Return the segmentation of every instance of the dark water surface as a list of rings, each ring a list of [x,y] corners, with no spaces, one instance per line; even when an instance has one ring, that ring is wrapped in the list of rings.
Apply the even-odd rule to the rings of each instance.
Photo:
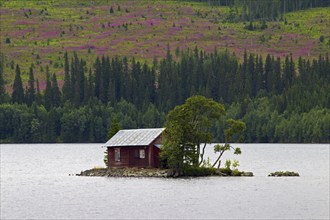
[[[253,171],[256,177],[214,177],[175,179],[153,178],[117,178],[68,176],[74,173],[97,166],[103,166],[103,150],[100,144],[2,144],[0,148],[1,160],[1,168],[0,219],[141,219],[329,219],[329,144],[238,144],[242,150],[242,155],[234,157],[231,153],[226,156],[231,159],[237,158],[240,162],[240,170]],[[270,173],[278,170],[287,170],[299,172],[300,177],[284,177],[280,178],[266,177]],[[212,162],[215,157],[210,146],[206,151]]]

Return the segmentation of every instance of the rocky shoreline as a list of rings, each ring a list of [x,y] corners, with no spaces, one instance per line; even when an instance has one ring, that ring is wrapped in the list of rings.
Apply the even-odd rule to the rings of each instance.
[[[80,174],[76,174],[76,176],[90,176],[111,177],[160,177],[165,178],[174,177],[173,173],[172,171],[168,169],[146,168],[112,168],[106,169],[108,168],[95,168],[87,170],[83,171],[82,170]],[[241,172],[241,176],[253,176],[253,172]],[[213,176],[229,176],[225,174],[219,171],[220,172],[216,172]]]
[[[110,169],[104,168],[94,168],[89,170],[83,171],[79,174],[76,175],[79,176],[96,176],[117,177],[169,177],[168,172],[168,170],[164,169],[150,169],[130,168],[108,168]]]

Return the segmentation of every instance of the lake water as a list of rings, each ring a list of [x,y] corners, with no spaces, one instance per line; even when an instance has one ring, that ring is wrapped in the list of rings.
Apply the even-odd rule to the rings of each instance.
[[[103,166],[103,150],[100,144],[2,144],[0,148],[1,160],[1,190],[0,219],[176,219],[329,219],[329,144],[237,144],[243,150],[241,155],[234,157],[232,153],[227,154],[227,158],[240,160],[240,170],[251,171],[256,175],[252,177],[211,177],[176,179],[154,178],[121,178],[68,176],[74,173],[97,166]],[[301,177],[266,177],[269,173],[280,170],[298,171]],[[211,159],[215,159],[210,146],[206,152]]]

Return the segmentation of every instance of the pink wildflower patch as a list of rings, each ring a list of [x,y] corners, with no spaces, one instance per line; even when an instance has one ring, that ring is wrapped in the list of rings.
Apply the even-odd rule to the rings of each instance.
[[[36,21],[26,20],[20,20],[16,22],[15,21],[15,25],[33,25],[38,23]]]
[[[111,34],[111,32],[109,31],[105,32],[104,32],[97,36],[93,36],[94,39],[103,39],[110,36]]]
[[[51,30],[53,31],[48,31],[41,33],[41,36],[47,38],[57,37],[59,36],[61,31],[59,30]]]
[[[161,19],[157,18],[159,19],[150,19],[142,22],[143,25],[148,26],[156,26],[160,25],[161,21]]]
[[[10,37],[21,37],[29,33],[32,33],[32,30],[30,29],[22,29],[24,30],[19,30],[15,32],[12,32],[7,35]]]
[[[110,45],[116,45],[121,42],[123,42],[119,39],[114,39],[116,40],[112,40],[110,43]]]
[[[107,53],[108,49],[109,48],[99,48],[96,50],[96,54],[99,55],[103,55]]]

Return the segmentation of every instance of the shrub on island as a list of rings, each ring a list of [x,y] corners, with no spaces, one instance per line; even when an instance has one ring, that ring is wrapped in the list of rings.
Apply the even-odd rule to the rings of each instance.
[[[291,171],[278,171],[271,173],[267,176],[275,177],[290,176],[299,176],[299,173]]]

